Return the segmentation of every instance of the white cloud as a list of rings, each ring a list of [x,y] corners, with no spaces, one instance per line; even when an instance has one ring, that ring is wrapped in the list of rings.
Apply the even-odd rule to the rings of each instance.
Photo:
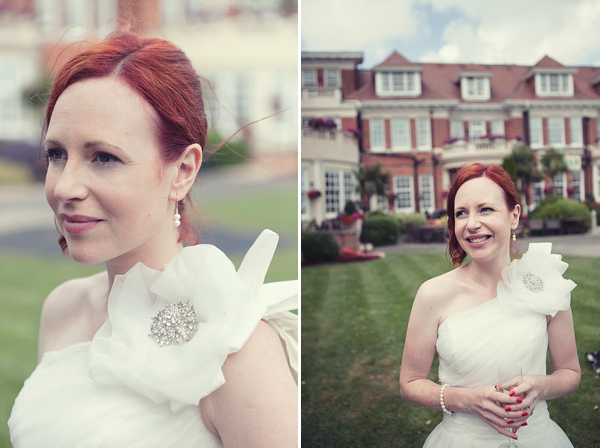
[[[424,30],[426,26],[420,13],[413,8],[411,0],[301,0],[301,28],[303,47],[311,51],[360,51],[367,47],[391,40],[414,35],[419,29]],[[389,55],[391,51],[388,44],[384,57]]]

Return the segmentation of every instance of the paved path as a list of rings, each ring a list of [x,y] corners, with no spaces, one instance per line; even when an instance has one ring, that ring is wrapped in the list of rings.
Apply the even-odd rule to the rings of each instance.
[[[582,235],[569,235],[540,237],[524,238],[517,240],[520,253],[526,252],[529,242],[553,242],[553,252],[567,256],[587,257],[600,258],[600,234],[584,234]],[[388,253],[444,253],[446,250],[446,243],[429,243],[425,244],[411,243],[401,243],[393,246],[385,246],[376,248],[377,251]]]
[[[56,255],[62,255],[57,243],[58,235],[55,228],[53,214],[45,199],[43,184],[39,183],[7,186],[0,184],[0,252],[8,251]],[[297,187],[297,178],[288,161],[285,165],[252,163],[219,170],[201,171],[194,188],[193,196],[198,201],[215,201],[221,198],[251,191],[258,193],[272,189]],[[220,227],[216,224],[203,227],[203,242],[216,245],[227,254],[245,253],[258,235],[244,234]],[[279,248],[297,247],[297,235],[280,235]]]

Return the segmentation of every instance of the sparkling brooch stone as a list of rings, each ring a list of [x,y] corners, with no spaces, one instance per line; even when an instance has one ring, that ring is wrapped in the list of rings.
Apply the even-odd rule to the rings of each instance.
[[[523,279],[523,283],[527,289],[535,293],[537,293],[543,290],[544,284],[543,280],[539,276],[529,273],[524,275]]]
[[[198,328],[198,323],[195,311],[193,305],[188,301],[169,304],[158,312],[156,316],[151,318],[150,331],[149,336],[162,347],[164,345],[178,345],[191,340]]]

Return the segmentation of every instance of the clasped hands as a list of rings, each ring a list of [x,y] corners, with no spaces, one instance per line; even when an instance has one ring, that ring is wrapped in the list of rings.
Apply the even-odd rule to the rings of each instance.
[[[527,425],[527,421],[539,400],[539,393],[534,378],[524,375],[523,381],[512,389],[508,395],[500,391],[514,386],[508,383],[501,385],[472,388],[473,399],[469,408],[471,412],[504,436],[517,439],[516,433],[519,428]]]

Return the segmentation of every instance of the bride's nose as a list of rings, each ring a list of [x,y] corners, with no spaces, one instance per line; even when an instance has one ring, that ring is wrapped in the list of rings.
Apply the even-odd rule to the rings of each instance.
[[[481,226],[479,219],[477,214],[470,213],[468,218],[467,225],[467,230],[471,232],[478,230]]]
[[[74,162],[67,161],[63,169],[57,177],[53,192],[56,199],[62,202],[66,202],[84,199],[87,194],[87,189],[85,181],[85,174],[82,166]]]

